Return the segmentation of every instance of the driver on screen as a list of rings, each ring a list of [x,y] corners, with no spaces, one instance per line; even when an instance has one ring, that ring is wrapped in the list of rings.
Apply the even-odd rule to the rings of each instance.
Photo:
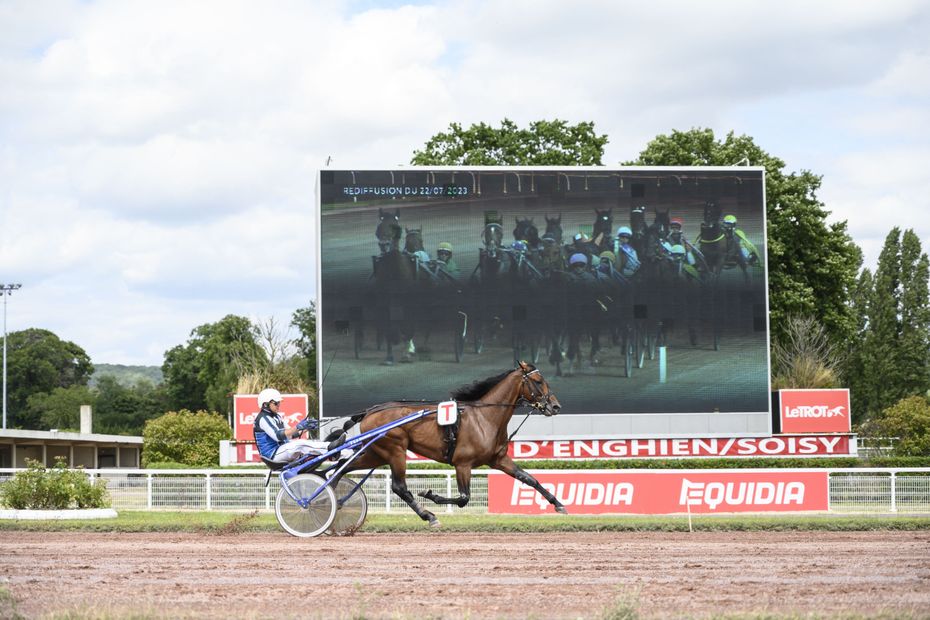
[[[459,269],[455,261],[452,257],[453,253],[453,246],[447,242],[442,242],[438,244],[436,256],[437,256],[437,266],[453,279],[459,278]]]

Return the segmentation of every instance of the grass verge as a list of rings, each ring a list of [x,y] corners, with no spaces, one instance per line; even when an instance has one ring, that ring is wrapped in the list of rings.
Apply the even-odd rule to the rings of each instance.
[[[607,516],[549,515],[533,516],[440,514],[441,530],[431,530],[413,514],[372,514],[361,529],[361,533],[449,532],[524,533],[569,532],[688,531],[688,519],[683,516]],[[0,521],[0,532],[23,531],[140,532],[185,532],[224,535],[252,532],[282,532],[272,513],[121,511],[117,519],[101,520],[22,521]],[[692,517],[694,531],[815,531],[930,530],[930,517],[886,516],[836,516],[832,515],[732,516],[701,515]]]

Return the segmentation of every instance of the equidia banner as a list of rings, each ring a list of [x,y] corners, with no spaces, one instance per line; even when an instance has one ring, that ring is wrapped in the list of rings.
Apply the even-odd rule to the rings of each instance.
[[[744,471],[604,472],[555,472],[533,473],[537,480],[563,503],[571,514],[646,514],[822,511],[828,510],[828,480],[826,471],[779,470],[775,471]],[[543,514],[552,512],[549,502],[533,489],[504,474],[491,473],[488,482],[488,509],[490,513]]]

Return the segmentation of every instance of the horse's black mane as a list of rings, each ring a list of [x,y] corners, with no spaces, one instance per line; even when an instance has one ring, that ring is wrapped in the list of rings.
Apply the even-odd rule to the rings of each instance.
[[[514,370],[510,369],[504,371],[500,374],[477,381],[469,385],[463,386],[452,392],[451,395],[454,400],[467,402],[477,400],[486,394],[489,390],[502,381],[508,375]]]

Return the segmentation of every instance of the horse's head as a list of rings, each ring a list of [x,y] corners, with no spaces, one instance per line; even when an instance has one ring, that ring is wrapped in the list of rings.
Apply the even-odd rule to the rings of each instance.
[[[596,218],[593,225],[592,233],[592,237],[595,238],[600,234],[602,234],[606,237],[610,237],[612,233],[612,213],[613,207],[604,210],[596,209]]]
[[[521,361],[517,369],[522,375],[522,383],[519,395],[520,401],[541,412],[546,416],[553,416],[560,412],[561,406],[559,401],[547,382],[536,367]]]
[[[720,219],[722,212],[721,208],[714,200],[707,200],[704,206],[703,219],[703,223],[709,226],[716,224]]]
[[[405,245],[404,251],[408,253],[413,253],[424,249],[422,237],[422,228],[406,228]]]
[[[666,239],[670,230],[670,209],[667,209],[663,212],[656,209],[655,212],[655,218],[652,227],[658,238],[663,240]]]
[[[561,225],[561,213],[557,217],[549,218],[547,214],[545,215],[546,227],[544,235],[544,238],[548,236],[554,239],[557,243],[561,244],[563,232]]]
[[[489,252],[493,253],[502,247],[503,231],[501,224],[497,222],[490,222],[485,225],[482,235],[482,240],[485,247]]]
[[[399,224],[399,208],[394,214],[379,208],[379,222],[376,228],[376,236],[381,253],[383,254],[397,248],[398,242],[401,235],[401,228]]]
[[[630,214],[630,227],[634,235],[642,235],[647,227],[646,222],[646,206],[639,206],[637,207],[632,207]]]
[[[514,239],[526,241],[533,249],[539,245],[539,239],[538,230],[534,223],[532,218],[520,219],[515,217],[516,226],[513,231]]]

